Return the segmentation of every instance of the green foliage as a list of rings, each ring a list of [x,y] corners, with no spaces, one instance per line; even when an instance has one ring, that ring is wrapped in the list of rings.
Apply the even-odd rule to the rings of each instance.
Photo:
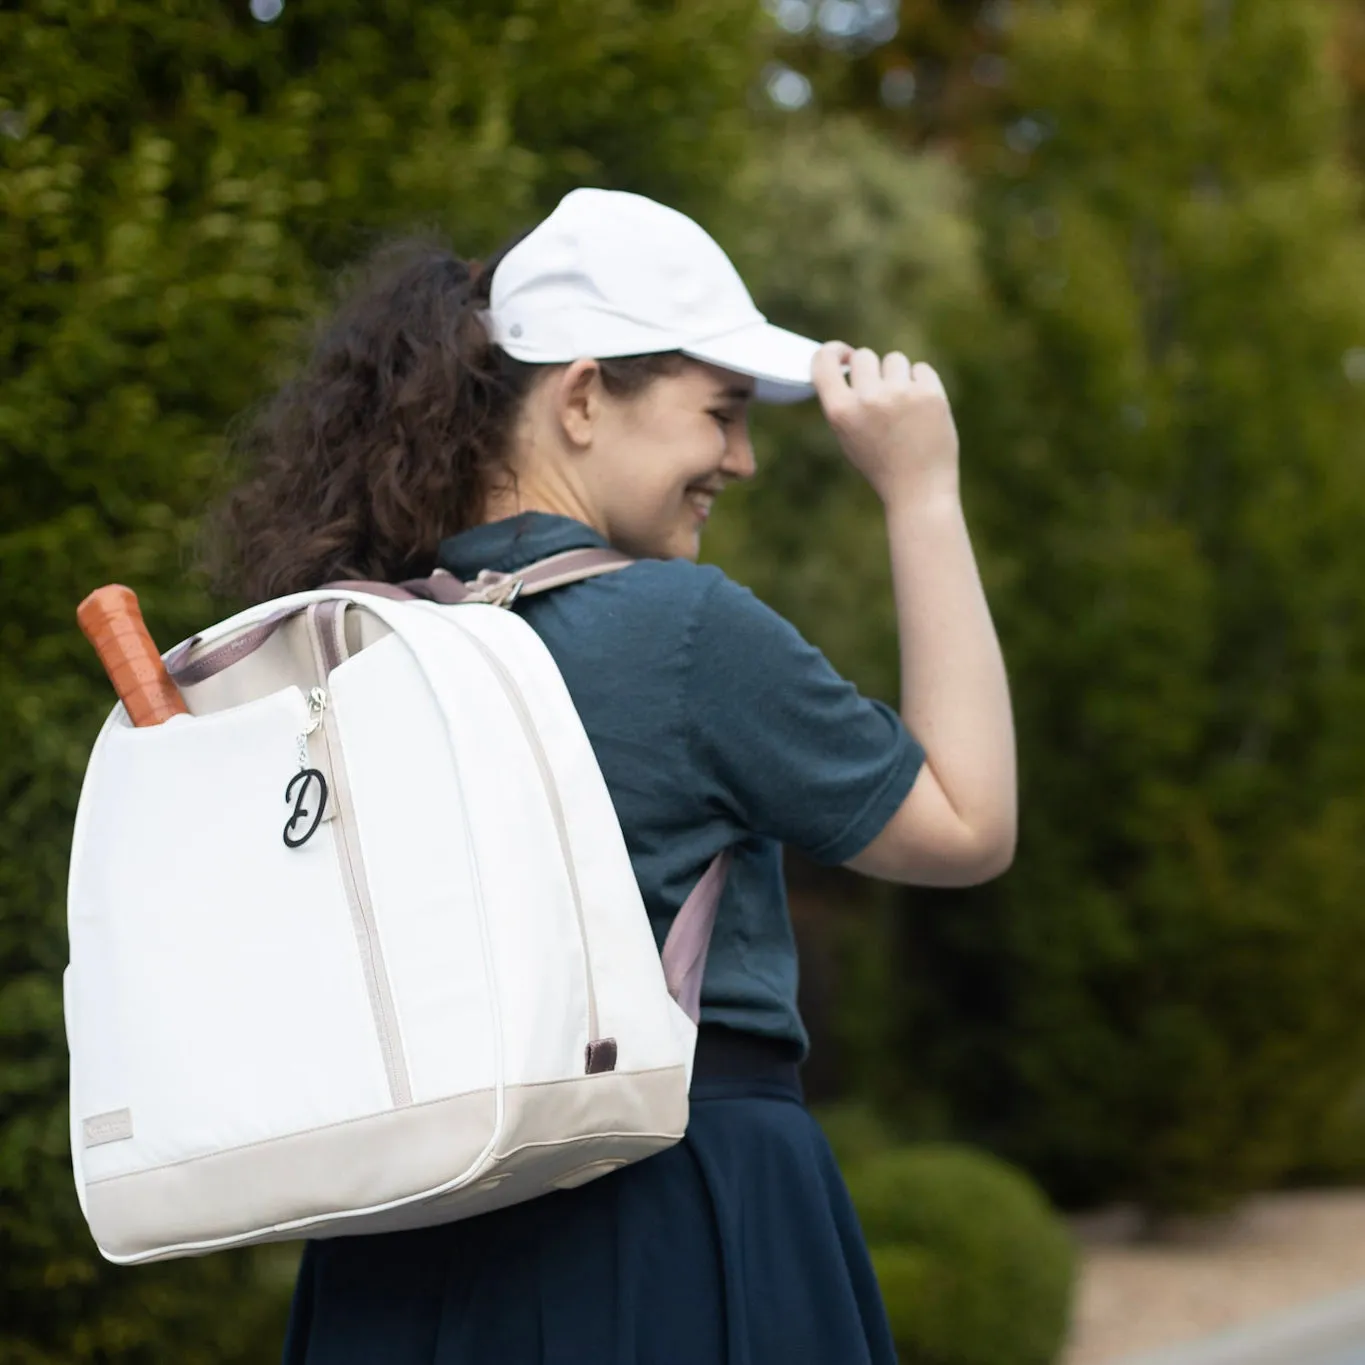
[[[997,134],[959,139],[974,182],[935,157],[913,157],[854,122],[801,116],[737,185],[747,224],[730,242],[775,321],[929,358],[945,372],[960,426],[967,508],[1013,679],[1022,761],[1022,833],[1017,865],[1001,882],[970,892],[909,892],[898,925],[878,907],[849,926],[841,1037],[859,1040],[855,1077],[920,1135],[949,1132],[986,1143],[1028,1167],[1069,1202],[1132,1196],[1159,1210],[1214,1207],[1300,1167],[1338,1169],[1358,1134],[1365,998],[1365,730],[1365,486],[1360,477],[1365,411],[1365,238],[1343,144],[1342,85],[1329,63],[1334,6],[1192,0],[1085,0],[1067,5],[1011,6]],[[794,620],[869,692],[895,697],[897,650],[880,509],[844,464],[813,411],[763,418],[759,483],[717,516],[710,550]],[[827,102],[844,98],[832,76],[820,85]]]
[[[902,1361],[907,1365],[1050,1365],[1062,1346],[1069,1319],[1075,1256],[1068,1232],[1028,1177],[990,1156],[957,1146],[891,1148],[854,1166],[848,1180],[866,1234]]]
[[[904,146],[947,145],[960,155],[978,136],[991,134],[1007,71],[999,55],[1011,14],[1009,5],[952,4],[937,0],[899,0],[895,24],[872,27],[859,36],[833,37],[821,22],[826,17],[812,4],[806,25],[795,30],[778,21],[777,59],[803,73],[812,83],[812,104],[817,108],[856,110],[862,120],[893,137]],[[764,0],[764,7],[776,17],[783,8],[778,0]]]
[[[1339,88],[1325,65],[1327,9],[1254,0],[1213,8],[1198,0],[1098,0],[1022,9],[1011,45],[1016,120],[979,182],[985,268],[1002,323],[958,358],[960,419],[976,535],[993,552],[993,599],[1014,681],[1022,758],[1022,844],[1014,871],[988,889],[915,895],[903,1042],[916,1060],[901,1088],[949,1096],[957,1131],[988,1142],[1036,1172],[1066,1200],[1131,1195],[1160,1210],[1217,1206],[1290,1170],[1365,1072],[1365,911],[1360,898],[1365,852],[1365,540],[1361,539],[1365,254],[1356,188],[1342,168]]]
[[[216,613],[186,567],[195,519],[218,478],[223,424],[266,386],[325,284],[325,273],[382,231],[421,219],[447,227],[464,250],[483,253],[579,182],[631,187],[699,212],[723,186],[743,148],[757,13],[747,0],[610,0],[587,7],[560,0],[435,5],[400,0],[379,7],[342,0],[288,6],[275,25],[254,24],[244,6],[36,0],[0,11],[0,577],[0,696],[7,734],[0,751],[0,1329],[0,1359],[34,1365],[159,1361],[223,1364],[272,1358],[277,1349],[290,1254],[236,1255],[128,1271],[103,1264],[83,1228],[69,1173],[61,999],[64,875],[74,808],[88,746],[110,702],[108,686],[74,624],[74,606],[94,585],[118,579],[136,586],[154,635],[168,645]]]

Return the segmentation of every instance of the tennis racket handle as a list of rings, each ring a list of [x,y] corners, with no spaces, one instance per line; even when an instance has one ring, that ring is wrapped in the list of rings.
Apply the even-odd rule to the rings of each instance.
[[[171,677],[145,625],[135,593],[124,585],[112,584],[94,590],[77,608],[77,623],[94,648],[134,726],[158,725],[176,715],[188,714],[188,708]]]

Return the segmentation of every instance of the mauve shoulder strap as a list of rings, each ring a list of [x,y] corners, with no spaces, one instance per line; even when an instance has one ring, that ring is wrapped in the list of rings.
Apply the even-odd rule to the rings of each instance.
[[[427,577],[396,584],[365,580],[334,581],[323,586],[351,590],[400,601],[419,599],[446,605],[477,603],[509,606],[519,595],[532,595],[628,567],[634,561],[628,556],[610,550],[588,549],[565,552],[536,562],[512,574],[484,570],[476,579],[466,584],[442,569]],[[304,608],[283,608],[228,641],[205,651],[191,662],[186,659],[199,637],[185,641],[166,657],[166,667],[177,685],[190,686],[204,681],[255,652],[286,621]]]
[[[478,603],[510,606],[518,596],[532,595],[629,567],[635,560],[616,551],[589,548],[564,552],[536,562],[514,572],[484,570],[473,580],[466,583],[447,571],[439,569],[426,578],[408,580],[396,585],[362,581],[337,581],[325,586],[368,592],[398,600],[418,598],[446,605]]]
[[[670,993],[695,1024],[700,1024],[700,993],[711,938],[721,897],[727,880],[733,852],[726,848],[716,856],[680,909],[669,931],[661,954],[667,986]]]

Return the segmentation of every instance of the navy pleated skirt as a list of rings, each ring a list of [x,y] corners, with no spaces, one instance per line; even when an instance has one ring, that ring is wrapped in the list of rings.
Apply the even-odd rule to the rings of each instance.
[[[301,1263],[284,1355],[285,1365],[805,1365],[885,1365],[896,1360],[885,1313],[853,1207],[823,1134],[804,1106],[795,1064],[768,1045],[722,1030],[702,1029],[687,1137],[672,1149],[581,1187],[435,1229],[309,1243]]]

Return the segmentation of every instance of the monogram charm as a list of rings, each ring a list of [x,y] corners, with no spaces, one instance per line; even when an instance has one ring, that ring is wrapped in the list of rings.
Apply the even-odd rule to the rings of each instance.
[[[327,782],[322,772],[315,768],[302,768],[291,777],[287,786],[285,796],[286,803],[292,803],[293,811],[283,830],[283,841],[288,848],[299,848],[312,837],[321,821],[325,810],[328,793]],[[313,809],[304,805],[316,781],[316,798]],[[302,822],[306,822],[301,834],[295,830]]]

